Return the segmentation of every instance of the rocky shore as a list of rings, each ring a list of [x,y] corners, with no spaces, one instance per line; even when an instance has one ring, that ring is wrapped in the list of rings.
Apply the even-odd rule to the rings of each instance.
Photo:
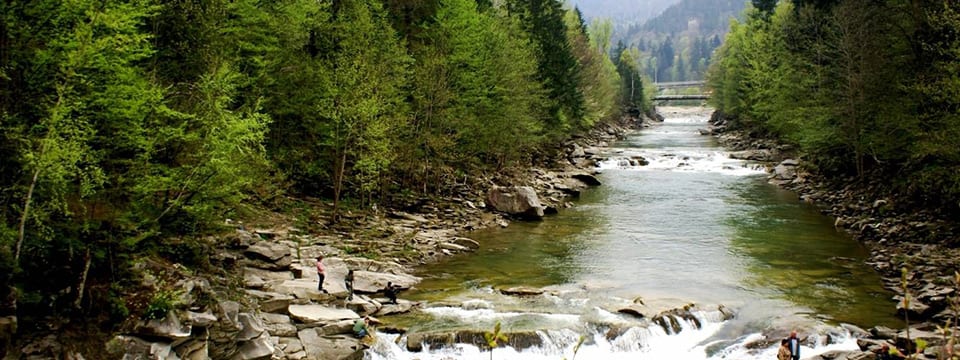
[[[715,111],[710,121],[710,128],[702,130],[700,134],[716,136],[723,145],[732,151],[731,157],[766,163],[770,182],[798,194],[798,200],[816,205],[823,214],[833,217],[838,231],[844,231],[868,248],[871,255],[868,263],[882,276],[885,287],[895,294],[891,301],[891,312],[910,320],[909,330],[874,327],[868,331],[856,330],[863,352],[823,355],[822,359],[872,359],[872,353],[884,342],[913,353],[916,344],[908,340],[922,339],[927,345],[921,358],[934,359],[951,359],[951,355],[960,357],[960,345],[951,339],[950,334],[956,334],[960,302],[960,248],[956,247],[960,233],[960,224],[929,209],[917,209],[903,196],[883,190],[882,183],[885,179],[879,174],[868,174],[862,182],[853,178],[829,179],[809,170],[803,159],[797,158],[794,149],[770,139],[753,137],[743,132],[727,129],[727,119]]]
[[[415,267],[453,254],[474,251],[480,244],[462,235],[470,231],[495,226],[507,227],[512,220],[535,221],[569,206],[582,190],[598,184],[595,167],[599,149],[622,137],[632,128],[647,126],[653,120],[625,118],[618,123],[602,125],[587,134],[562,144],[553,159],[524,173],[491,175],[460,186],[455,195],[440,197],[418,197],[392,209],[376,209],[364,214],[345,213],[335,226],[316,216],[305,221],[278,215],[282,220],[264,224],[227,220],[226,225],[235,229],[229,234],[206,238],[213,274],[201,274],[177,264],[147,258],[135,264],[141,277],[132,296],[138,307],[147,309],[147,315],[128,318],[117,335],[106,344],[106,353],[84,352],[55,334],[23,341],[19,359],[89,359],[110,358],[135,359],[287,359],[360,360],[367,345],[352,335],[354,321],[367,315],[377,324],[377,317],[411,311],[421,304],[400,299],[392,305],[382,293],[388,282],[407,290],[421,280],[412,274]],[[316,260],[322,254],[326,272],[323,291],[318,291]],[[354,270],[354,295],[350,300],[343,280],[349,270]],[[435,335],[411,336],[438,342]],[[413,340],[412,350],[420,344]]]

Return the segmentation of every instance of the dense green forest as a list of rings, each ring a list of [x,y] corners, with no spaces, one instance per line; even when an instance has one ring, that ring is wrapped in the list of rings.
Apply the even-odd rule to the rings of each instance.
[[[173,0],[36,0],[0,2],[0,213],[0,300],[19,297],[19,313],[39,316],[55,311],[125,315],[129,310],[115,298],[130,260],[146,253],[168,255],[187,264],[204,256],[182,236],[207,233],[246,206],[270,205],[285,195],[330,199],[334,217],[345,207],[389,206],[396,195],[442,195],[465,177],[528,164],[558,147],[562,140],[645,105],[636,66],[609,56],[609,32],[589,29],[577,11],[563,8],[557,0],[427,0]]]
[[[960,80],[960,5],[950,1],[797,0],[793,1],[755,0],[744,21],[734,23],[710,70],[708,85],[713,89],[712,104],[737,126],[757,134],[775,136],[795,146],[817,171],[835,178],[849,176],[867,183],[882,183],[889,192],[902,195],[900,201],[926,208],[943,209],[942,214],[954,219],[960,211]]]

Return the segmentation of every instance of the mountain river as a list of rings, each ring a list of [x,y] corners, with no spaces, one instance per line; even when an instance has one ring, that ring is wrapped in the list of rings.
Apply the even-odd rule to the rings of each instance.
[[[501,346],[491,351],[464,344],[407,352],[405,335],[378,333],[376,342],[364,355],[369,360],[429,359],[775,359],[777,338],[794,328],[810,339],[801,352],[804,358],[830,350],[855,349],[857,344],[843,324],[902,326],[894,316],[891,294],[880,286],[880,278],[864,262],[868,251],[832,226],[832,221],[788,192],[766,183],[766,174],[758,165],[729,158],[729,153],[712,137],[699,135],[698,130],[706,127],[710,109],[695,107],[660,108],[665,122],[636,132],[604,149],[600,187],[585,190],[574,206],[540,222],[514,222],[507,228],[485,230],[466,235],[482,243],[480,250],[419,269],[424,281],[401,297],[424,302],[421,312],[381,319],[388,324],[408,328],[410,332],[473,330],[491,331],[498,321],[506,333],[532,332],[541,338],[541,345],[519,349]],[[681,330],[669,330],[646,319],[616,312],[638,301],[649,314],[694,303],[693,318],[676,318]],[[547,290],[543,295],[523,297],[502,295],[498,288],[529,287]],[[631,166],[629,159],[640,156],[651,162],[645,166]],[[583,343],[574,355],[574,347],[583,336]],[[720,305],[734,315],[724,317]]]

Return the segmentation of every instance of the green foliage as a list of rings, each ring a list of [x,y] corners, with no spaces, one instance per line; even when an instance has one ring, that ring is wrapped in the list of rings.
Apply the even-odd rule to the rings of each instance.
[[[148,320],[163,320],[177,305],[176,298],[177,294],[171,290],[161,289],[155,292],[148,303],[143,315],[143,319]]]
[[[507,336],[501,332],[501,322],[497,321],[492,332],[484,332],[484,338],[491,350],[491,360],[493,357],[493,350],[498,347],[502,343],[508,341]]]

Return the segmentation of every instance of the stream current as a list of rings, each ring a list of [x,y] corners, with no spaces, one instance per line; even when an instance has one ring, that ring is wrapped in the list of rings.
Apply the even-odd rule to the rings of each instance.
[[[494,349],[493,359],[574,359],[574,346],[584,337],[575,359],[774,359],[778,337],[793,329],[810,338],[801,352],[803,358],[831,350],[856,349],[856,342],[843,324],[900,326],[892,313],[893,305],[877,274],[864,263],[868,251],[832,226],[832,221],[790,193],[766,182],[766,174],[758,165],[732,159],[713,137],[700,135],[697,130],[707,127],[709,108],[661,107],[665,122],[636,132],[604,149],[600,166],[602,186],[585,190],[575,206],[539,222],[514,222],[508,228],[484,230],[467,235],[482,243],[479,251],[420,268],[421,284],[400,296],[425,303],[421,311],[381,320],[389,324],[409,328],[408,333],[470,330],[491,331],[499,321],[505,333],[532,333],[540,338],[540,345],[518,349],[507,346]],[[490,359],[490,352],[467,344],[434,348],[425,345],[423,352],[407,352],[405,335],[378,333],[376,343],[366,352],[365,359]],[[649,320],[660,310],[676,308],[692,303],[694,319],[676,318],[681,330],[667,329]],[[543,295],[522,297],[503,295],[497,290],[512,287],[544,288]],[[616,312],[639,301],[646,319]],[[638,156],[650,161],[648,165],[630,165]],[[720,305],[734,314],[733,318],[724,317]]]

